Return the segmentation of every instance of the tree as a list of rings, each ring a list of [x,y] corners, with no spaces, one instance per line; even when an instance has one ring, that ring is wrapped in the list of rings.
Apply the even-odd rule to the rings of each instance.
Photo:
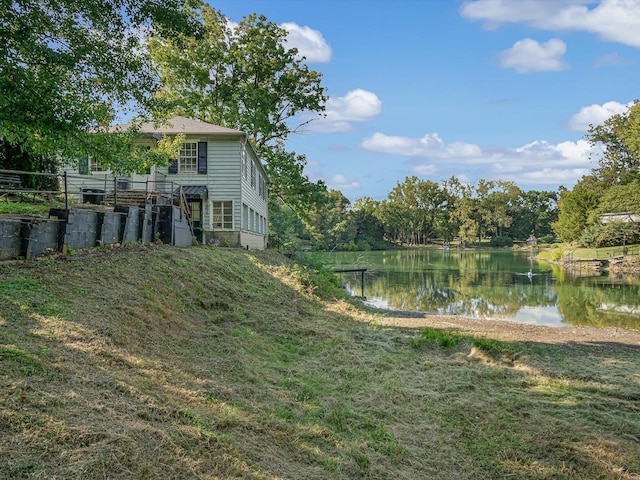
[[[454,204],[452,212],[452,217],[458,229],[456,233],[460,238],[461,243],[467,243],[472,242],[477,238],[479,241],[482,235],[481,222],[480,201],[477,196],[475,186],[469,183],[461,183],[456,177],[452,177],[445,181],[445,187],[449,194],[455,198]]]
[[[359,250],[365,250],[383,248],[387,245],[384,242],[385,229],[380,217],[380,202],[368,197],[362,197],[355,200],[351,210],[352,215],[356,225],[356,235],[355,240]]]
[[[610,188],[603,194],[599,201],[598,213],[623,213],[627,212],[640,213],[640,179],[634,179],[628,183],[621,185],[617,185]]]
[[[247,133],[259,156],[264,160],[271,179],[271,192],[302,216],[325,189],[324,184],[311,182],[302,172],[307,159],[285,149],[285,143],[288,136],[301,128],[307,121],[295,122],[302,112],[323,112],[326,99],[320,73],[310,69],[298,55],[297,49],[287,47],[286,40],[287,32],[261,15],[249,15],[231,29],[225,15],[203,3],[199,10],[193,12],[194,19],[202,24],[203,35],[197,38],[185,36],[178,39],[153,38],[150,44],[151,53],[161,72],[162,86],[160,97],[170,103],[172,112],[230,128],[235,128]]]
[[[558,193],[554,191],[542,191],[530,190],[522,194],[514,211],[512,225],[507,230],[508,234],[514,239],[524,240],[533,234],[537,237],[547,237],[553,234],[552,224],[558,220],[558,210],[557,206],[558,198]]]
[[[380,216],[390,237],[393,241],[397,241],[408,244],[413,242],[416,223],[416,219],[412,212],[415,202],[415,194],[413,190],[413,181],[407,177],[404,183],[397,182],[396,186],[388,193],[387,197],[380,205]]]
[[[356,224],[352,217],[350,209],[350,202],[340,191],[332,189],[326,192],[322,208],[316,208],[311,214],[311,223],[313,230],[312,234],[314,238],[314,242],[317,248],[329,250],[337,249],[355,249]]]
[[[570,242],[578,240],[585,229],[594,224],[597,218],[595,218],[601,192],[601,185],[595,177],[591,176],[584,176],[576,185],[573,190],[563,190],[560,195],[560,199],[558,203],[559,212],[558,221],[553,224],[553,229],[561,240],[566,242]]]
[[[592,175],[606,186],[610,186],[628,182],[640,176],[640,103],[636,100],[632,106],[624,113],[611,116],[600,125],[595,126],[591,125],[585,136],[592,146],[600,145],[604,150],[598,161],[598,168],[593,169]]]
[[[307,163],[306,156],[286,151],[281,141],[269,148],[262,148],[262,158],[265,162],[265,168],[271,181],[269,190],[271,202],[285,203],[303,222],[308,223],[310,206],[320,207],[326,199],[326,187],[323,181],[311,182],[304,172],[304,168]]]
[[[184,12],[191,0],[41,0],[36,2],[24,0],[8,1],[4,0],[0,13],[0,139],[34,155],[71,158],[93,155],[106,165],[122,165],[127,159],[131,135],[108,135],[107,129],[118,113],[150,114],[154,109],[157,78],[146,51],[142,32],[152,32],[158,36],[171,36],[179,31],[193,33],[197,27]]]
[[[485,223],[488,235],[503,236],[505,228],[510,227],[513,221],[514,212],[517,207],[519,199],[523,193],[513,182],[503,181],[492,181],[480,180],[478,184],[477,191],[482,193],[482,197],[480,203],[481,216]]]

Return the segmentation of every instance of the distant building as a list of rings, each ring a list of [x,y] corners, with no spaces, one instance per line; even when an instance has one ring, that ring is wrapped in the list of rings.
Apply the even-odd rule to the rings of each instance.
[[[599,215],[600,222],[604,224],[616,222],[621,223],[640,223],[640,214],[636,213],[625,212],[623,213],[607,213]]]

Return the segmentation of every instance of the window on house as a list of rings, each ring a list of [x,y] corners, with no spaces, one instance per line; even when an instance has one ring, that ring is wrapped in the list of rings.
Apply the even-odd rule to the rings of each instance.
[[[108,168],[95,159],[89,157],[88,161],[89,171],[92,172],[104,172],[108,171]]]
[[[212,201],[213,219],[213,227],[223,229],[233,229],[233,201]]]
[[[248,230],[248,206],[245,204],[244,203],[242,207],[243,215],[243,228],[246,230]]]
[[[255,189],[256,187],[256,175],[257,173],[255,164],[252,161],[251,166],[251,187]]]
[[[245,149],[243,149],[242,152],[242,175],[245,180],[247,180],[248,176],[248,157]]]
[[[179,173],[197,173],[197,142],[184,142],[180,150],[179,163]]]

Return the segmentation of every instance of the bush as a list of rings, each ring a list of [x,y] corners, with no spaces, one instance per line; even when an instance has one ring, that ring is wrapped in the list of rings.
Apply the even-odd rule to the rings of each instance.
[[[513,245],[513,240],[511,237],[505,236],[496,236],[491,239],[490,245],[493,247],[512,247]]]
[[[344,297],[346,294],[343,289],[339,278],[330,270],[324,265],[318,255],[299,253],[292,257],[294,261],[292,268],[293,275],[305,289],[309,294],[318,294],[319,296]]]
[[[555,235],[551,234],[547,234],[549,235],[544,235],[538,238],[539,242],[540,243],[551,244],[557,241]]]
[[[579,240],[582,246],[599,248],[604,247],[620,246],[624,243],[637,243],[640,239],[639,227],[624,223],[615,222],[602,225],[593,225],[585,229],[581,235]]]
[[[360,251],[367,251],[371,250],[371,248],[370,243],[363,239],[361,239],[357,241],[357,249]]]

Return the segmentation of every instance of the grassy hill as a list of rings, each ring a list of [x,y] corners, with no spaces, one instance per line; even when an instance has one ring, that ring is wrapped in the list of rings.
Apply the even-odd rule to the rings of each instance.
[[[272,479],[469,479],[530,478],[631,479],[640,476],[640,355],[637,348],[621,346],[565,346],[528,343],[510,344],[435,330],[416,331],[376,327],[370,322],[376,315],[343,299],[331,278],[273,253],[202,247],[181,249],[164,245],[111,251],[97,251],[54,259],[0,266],[0,478],[116,479],[200,479],[229,478]]]

